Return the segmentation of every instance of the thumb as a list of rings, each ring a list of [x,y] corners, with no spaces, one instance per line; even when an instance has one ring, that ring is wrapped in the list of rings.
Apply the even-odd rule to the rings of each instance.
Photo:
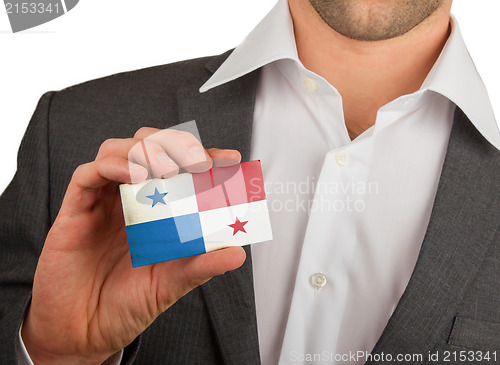
[[[239,247],[231,247],[212,252],[194,257],[191,261],[186,264],[184,268],[185,280],[192,285],[189,290],[191,290],[195,287],[200,285],[207,281],[212,277],[223,274],[228,271],[234,270],[240,267],[244,262],[246,258],[246,254],[243,248],[238,246]]]
[[[159,264],[166,265],[170,264],[164,277],[169,279],[162,285],[158,285],[157,299],[160,311],[162,312],[172,305],[178,299],[196,287],[208,281],[213,277],[238,268],[243,264],[246,258],[246,253],[242,247],[230,247],[200,255],[172,261]]]

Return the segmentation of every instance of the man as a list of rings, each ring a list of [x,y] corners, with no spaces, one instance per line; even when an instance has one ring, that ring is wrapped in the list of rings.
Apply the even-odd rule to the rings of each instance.
[[[2,361],[12,364],[25,349],[35,364],[123,362],[144,364],[223,363],[233,364],[314,362],[319,363],[427,363],[434,361],[489,363],[498,355],[500,323],[499,283],[499,136],[487,95],[465,50],[457,27],[449,15],[451,1],[329,1],[283,0],[233,53],[117,75],[43,96],[21,147],[17,176],[2,197]],[[274,242],[243,249],[234,247],[205,255],[131,269],[117,184],[177,174],[180,165],[193,173],[251,158],[261,158],[269,191]],[[195,119],[205,147],[218,147],[205,150],[191,134],[161,129]],[[315,178],[316,188],[298,189],[309,178]],[[277,189],[284,182],[297,189]]]

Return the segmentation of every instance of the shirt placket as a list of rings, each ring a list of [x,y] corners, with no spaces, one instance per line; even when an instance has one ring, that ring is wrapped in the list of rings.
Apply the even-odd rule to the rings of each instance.
[[[314,197],[309,206],[309,217],[293,294],[280,360],[284,364],[291,362],[294,356],[300,357],[313,353],[320,354],[324,351],[333,349],[331,333],[339,333],[348,282],[346,266],[351,261],[357,240],[357,215],[362,214],[364,206],[364,198],[359,186],[366,182],[369,163],[367,156],[372,142],[371,137],[350,143],[343,122],[340,96],[332,90],[323,90],[319,81],[306,77],[302,82],[302,87],[314,98],[317,109],[317,118],[315,122],[320,124],[332,149],[326,154],[321,172],[316,181]]]

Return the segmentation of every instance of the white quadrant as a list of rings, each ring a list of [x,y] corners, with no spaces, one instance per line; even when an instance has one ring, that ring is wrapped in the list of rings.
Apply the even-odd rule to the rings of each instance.
[[[196,213],[198,210],[192,177],[191,174],[181,174],[168,179],[158,179],[148,180],[139,184],[124,184],[120,185],[120,190],[124,215],[125,223],[127,225],[135,224],[189,214]]]
[[[272,240],[272,234],[267,204],[266,200],[254,202],[200,212],[200,219],[207,252],[230,246],[241,246],[254,243]],[[243,228],[245,232],[241,230],[237,230],[238,225],[234,224],[240,221],[239,227]],[[235,228],[230,226],[235,225]]]

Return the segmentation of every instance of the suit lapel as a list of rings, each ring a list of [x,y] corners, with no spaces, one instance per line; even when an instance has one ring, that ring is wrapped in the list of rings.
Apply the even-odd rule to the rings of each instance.
[[[480,267],[497,228],[500,218],[498,209],[500,198],[497,187],[493,185],[498,164],[498,151],[483,138],[463,113],[457,108],[448,148],[429,224],[415,269],[408,285],[396,309],[372,353],[424,354],[424,360],[428,350],[446,344],[458,306],[468,285]]]
[[[258,73],[254,72],[235,81],[220,86],[201,94],[197,89],[202,85],[181,89],[178,93],[179,123],[195,120],[200,134],[201,140],[206,148],[212,147],[238,149],[241,153],[243,162],[248,160],[250,152],[251,136],[256,87]],[[251,254],[250,247],[246,246],[245,250],[247,254],[247,259],[241,268],[212,279],[201,287],[206,303],[218,345],[225,363],[260,364],[258,341]],[[228,55],[224,54],[215,59],[211,59],[207,67],[209,71],[215,70]]]

